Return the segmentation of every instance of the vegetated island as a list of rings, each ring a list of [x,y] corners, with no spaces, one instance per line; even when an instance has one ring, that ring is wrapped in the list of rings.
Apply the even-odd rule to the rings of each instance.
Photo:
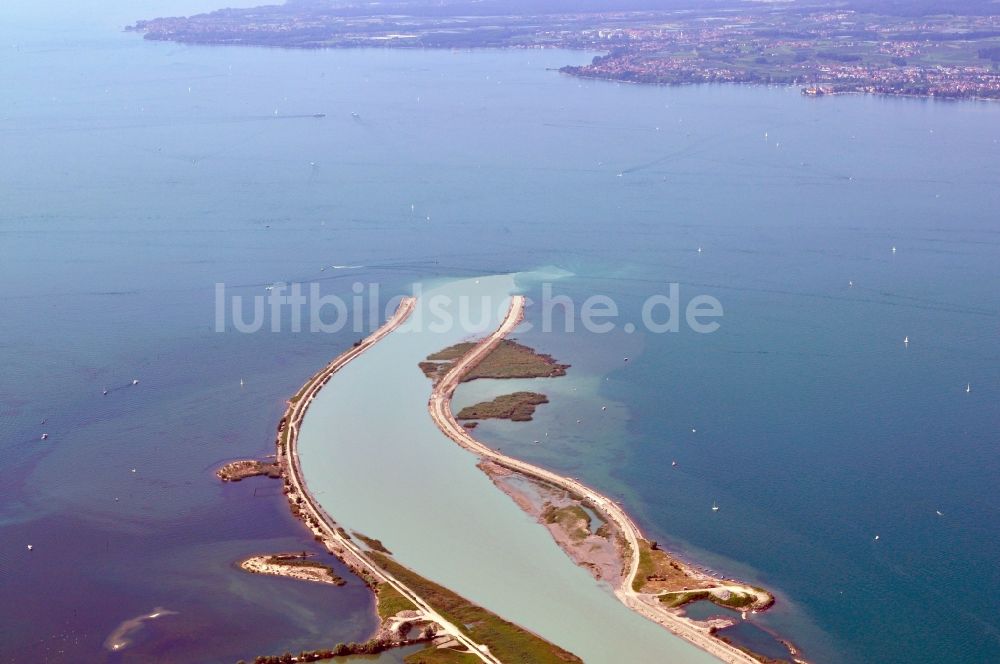
[[[504,340],[523,319],[524,296],[513,296],[507,316],[496,332],[476,343],[461,345],[462,356],[456,346],[430,358],[449,364],[447,370],[424,371],[435,380],[428,406],[433,420],[449,438],[480,457],[479,467],[490,476],[493,482],[548,529],[560,546],[577,564],[589,570],[596,579],[611,583],[617,597],[628,607],[724,661],[738,663],[769,661],[765,657],[716,636],[717,632],[736,623],[725,617],[702,622],[687,618],[682,607],[701,598],[727,608],[754,613],[771,608],[775,598],[766,590],[732,579],[722,578],[701,570],[662,550],[657,543],[646,539],[620,505],[573,478],[563,476],[502,454],[478,441],[458,421],[451,408],[451,400],[456,387],[471,376],[478,376],[483,365],[490,367],[488,374],[499,375],[506,373],[495,353],[503,354]],[[789,645],[789,656],[799,662],[794,646]]]
[[[426,642],[427,647],[404,658],[407,664],[468,664],[478,662],[493,664],[522,661],[540,664],[570,664],[581,662],[579,658],[533,633],[500,617],[397,563],[381,541],[356,532],[353,538],[323,510],[304,484],[296,450],[299,428],[306,412],[318,392],[340,368],[365,351],[405,321],[415,308],[415,298],[404,298],[393,316],[373,334],[357,343],[308,380],[288,402],[287,408],[278,425],[275,442],[283,489],[293,514],[309,528],[315,540],[341,561],[375,593],[377,611],[382,623],[377,632],[366,642],[343,644],[292,654],[257,656],[254,664],[284,664],[288,662],[304,662],[360,654],[372,654],[403,645]],[[328,583],[321,575],[337,584],[318,562],[283,556],[258,556],[242,562],[254,571]]]
[[[275,479],[280,478],[282,473],[280,465],[275,460],[269,461],[245,459],[227,463],[216,471],[216,475],[224,482],[238,482],[249,477],[260,476],[266,476]]]
[[[507,419],[514,421],[531,421],[536,407],[549,402],[547,396],[539,393],[524,391],[519,391],[511,394],[499,396],[489,402],[481,402],[464,408],[456,414],[456,420]],[[470,428],[468,424],[465,424],[466,428]]]
[[[461,379],[466,382],[481,378],[503,379],[510,378],[540,378],[564,376],[570,365],[558,363],[549,355],[540,353],[513,340],[503,339],[492,352]],[[474,428],[478,420],[489,419],[508,419],[514,421],[532,421],[536,407],[549,402],[547,395],[528,391],[519,391],[465,407],[455,417],[468,429]],[[472,342],[461,342],[429,356],[418,366],[435,384],[451,370],[455,362],[473,349],[476,344]]]
[[[564,376],[571,365],[557,363],[550,355],[542,354],[513,340],[504,339],[484,360],[462,377],[462,383],[481,378],[503,379],[508,378],[535,378]],[[436,383],[453,367],[455,362],[470,352],[477,345],[472,342],[463,342],[433,354],[419,364],[420,369]]]
[[[806,94],[867,93],[944,98],[1000,99],[1000,8],[990,0],[908,0],[900,3],[869,0],[758,2],[731,0],[674,0],[667,9],[641,0],[535,3],[518,0],[397,0],[359,5],[329,0],[289,0],[284,4],[139,21],[128,28],[149,39],[201,44],[248,45],[294,48],[551,48],[583,49],[605,53],[586,65],[563,67],[560,71],[573,76],[662,85],[732,83],[797,85]]]

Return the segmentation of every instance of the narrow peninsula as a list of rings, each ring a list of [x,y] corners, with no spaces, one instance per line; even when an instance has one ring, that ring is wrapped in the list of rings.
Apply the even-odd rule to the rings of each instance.
[[[542,522],[572,559],[599,579],[611,583],[619,600],[633,610],[725,662],[746,664],[761,661],[758,657],[714,636],[717,630],[732,624],[727,618],[705,622],[688,619],[678,608],[697,599],[707,599],[721,606],[753,612],[762,611],[773,605],[774,597],[766,591],[735,580],[719,578],[699,571],[661,550],[656,542],[649,541],[619,504],[578,481],[505,455],[481,443],[458,421],[451,404],[455,389],[463,382],[485,376],[493,377],[522,376],[519,362],[507,367],[504,356],[510,357],[511,342],[506,340],[524,318],[525,296],[514,295],[504,321],[492,334],[474,343],[459,344],[427,359],[436,364],[430,372],[425,362],[420,367],[435,381],[428,405],[430,414],[439,429],[456,443],[480,457],[480,467],[525,510]],[[517,357],[527,356],[523,346],[518,346]],[[548,357],[547,365],[558,366]],[[591,515],[598,515],[599,525]]]
[[[613,588],[617,598],[632,610],[723,661],[734,664],[747,664],[764,660],[716,636],[717,631],[734,624],[728,617],[699,621],[687,618],[681,607],[693,601],[708,600],[720,606],[746,612],[764,611],[774,603],[773,596],[765,590],[731,579],[719,578],[685,563],[645,537],[619,504],[578,481],[505,455],[476,440],[459,420],[473,421],[492,417],[524,422],[549,398],[536,392],[516,392],[452,413],[452,397],[459,384],[480,378],[559,377],[570,367],[507,338],[524,318],[525,297],[513,296],[506,317],[494,332],[481,340],[459,344],[430,356],[419,366],[433,382],[428,408],[437,427],[452,440],[479,457],[478,467],[525,511],[543,525],[573,561]],[[407,664],[462,662],[557,664],[582,661],[577,656],[408,569],[393,558],[390,549],[377,538],[343,528],[320,505],[304,483],[296,447],[304,415],[320,390],[336,372],[405,322],[417,305],[415,298],[404,298],[393,316],[383,326],[329,363],[291,398],[277,428],[275,460],[232,462],[217,473],[226,482],[256,475],[279,476],[292,513],[309,528],[314,539],[358,576],[375,594],[381,624],[377,633],[364,643],[343,644],[302,654],[294,661],[307,661],[352,654],[373,653],[406,644],[428,642],[428,647],[406,657]],[[333,569],[302,554],[256,555],[239,563],[244,570],[337,586],[345,583]],[[258,662],[281,661],[271,656],[261,656]]]
[[[358,533],[350,534],[325,512],[305,485],[298,459],[298,433],[305,414],[317,394],[336,372],[405,322],[414,310],[416,299],[409,297],[402,300],[394,315],[376,331],[336,358],[311,378],[288,402],[287,408],[278,425],[275,442],[277,449],[276,461],[283,479],[283,490],[293,514],[309,528],[315,540],[341,561],[375,593],[377,611],[381,621],[380,629],[367,642],[343,644],[301,653],[294,661],[310,661],[357,654],[373,654],[399,646],[427,641],[428,647],[405,657],[407,664],[465,664],[473,662],[496,664],[527,660],[539,664],[570,664],[583,661],[571,653],[477,605],[397,563],[380,540]],[[336,578],[320,564],[307,559],[270,556],[255,556],[240,563],[246,570],[338,585]],[[268,655],[256,658],[262,664],[285,661],[279,656]],[[257,467],[244,463],[246,472]]]

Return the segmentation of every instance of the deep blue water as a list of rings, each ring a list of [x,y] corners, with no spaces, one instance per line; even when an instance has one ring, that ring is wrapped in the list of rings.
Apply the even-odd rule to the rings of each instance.
[[[201,48],[148,43],[104,25],[45,29],[25,18],[0,27],[0,283],[0,443],[5,483],[0,506],[0,658],[15,661],[33,652],[52,662],[111,659],[101,645],[119,623],[162,606],[178,613],[149,622],[126,653],[185,661],[224,661],[366,637],[373,626],[369,596],[356,580],[340,591],[242,574],[231,564],[244,554],[310,546],[272,485],[260,480],[220,487],[211,472],[223,460],[268,452],[285,397],[358,334],[213,333],[213,284],[250,296],[281,280],[318,281],[328,293],[350,294],[352,281],[378,282],[387,296],[420,279],[558,266],[575,274],[554,286],[579,300],[598,292],[616,298],[624,320],[635,320],[643,299],[678,281],[683,299],[705,292],[721,300],[726,313],[716,334],[523,334],[523,338],[574,365],[570,375],[593,389],[543,407],[533,424],[481,424],[483,438],[620,496],[649,534],[705,565],[775,589],[780,603],[761,623],[789,638],[816,661],[988,661],[1000,658],[998,444],[1000,369],[997,350],[1000,241],[1000,106],[862,97],[803,99],[795,90],[735,87],[653,88],[575,81],[545,69],[590,56],[561,52],[310,52]],[[582,432],[553,426],[547,445],[528,445],[545,427],[607,402],[616,419]]]

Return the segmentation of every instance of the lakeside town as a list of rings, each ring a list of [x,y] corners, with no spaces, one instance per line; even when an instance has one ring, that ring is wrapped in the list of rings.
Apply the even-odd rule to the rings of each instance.
[[[999,16],[949,17],[936,16],[914,20],[894,20],[847,11],[829,11],[803,16],[791,12],[687,21],[625,29],[586,31],[580,35],[579,46],[591,48],[602,42],[609,45],[609,54],[595,58],[591,64],[561,69],[572,75],[652,84],[743,83],[799,85],[807,95],[853,92],[952,98],[1000,98],[1000,48],[995,44],[1000,28]]]
[[[371,6],[352,12],[325,2],[291,2],[246,10],[230,9],[185,18],[177,17],[140,21],[126,29],[142,33],[146,39],[216,45],[257,45],[292,48],[563,48],[604,52],[587,65],[562,67],[562,73],[581,77],[662,85],[725,83],[798,85],[805,94],[816,95],[848,92],[950,98],[1000,99],[1000,16],[987,13],[893,16],[852,9],[817,9],[800,3],[735,9],[569,13],[534,15],[463,14],[464,5],[448,6],[441,12],[420,12],[415,6]]]

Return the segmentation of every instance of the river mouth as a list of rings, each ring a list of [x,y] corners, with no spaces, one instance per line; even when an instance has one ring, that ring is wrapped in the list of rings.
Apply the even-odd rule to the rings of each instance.
[[[411,319],[337,373],[317,396],[304,419],[299,437],[299,453],[303,476],[316,500],[347,529],[361,531],[383,541],[400,563],[593,663],[618,660],[652,662],[683,657],[684,661],[711,661],[715,659],[632,612],[565,555],[545,529],[528,517],[476,467],[477,457],[454,444],[437,429],[426,410],[431,386],[417,365],[428,355],[497,327],[517,286],[514,274],[446,282],[425,290]],[[439,296],[457,308],[460,300],[466,302],[467,324],[433,327],[428,325],[429,303]],[[458,309],[448,309],[461,323]]]

